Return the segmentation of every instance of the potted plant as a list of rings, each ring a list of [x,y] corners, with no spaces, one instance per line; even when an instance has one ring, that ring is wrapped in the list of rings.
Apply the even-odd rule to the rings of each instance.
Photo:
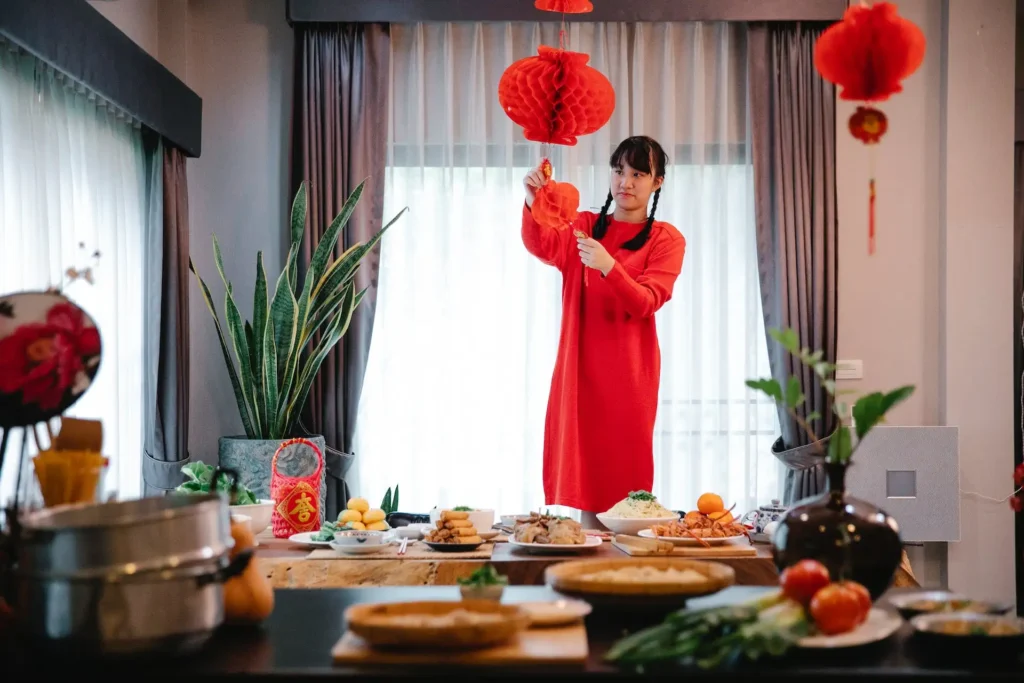
[[[803,559],[814,559],[823,563],[834,576],[852,579],[864,585],[876,599],[888,588],[902,558],[902,545],[895,520],[874,505],[847,495],[845,491],[845,474],[857,449],[874,427],[883,422],[888,411],[912,395],[914,386],[904,386],[889,392],[873,392],[860,396],[851,406],[838,399],[849,392],[836,390],[835,365],[824,361],[822,352],[801,347],[797,334],[790,329],[769,331],[770,336],[801,363],[813,371],[831,398],[838,427],[823,440],[815,429],[822,417],[814,412],[803,418],[795,411],[806,401],[799,379],[791,376],[784,383],[772,378],[753,379],[746,382],[747,386],[768,396],[787,411],[807,434],[817,457],[822,458],[828,479],[828,492],[796,504],[779,523],[772,540],[776,565],[781,570]]]
[[[190,260],[189,267],[195,275],[215,325],[245,434],[238,436],[221,436],[219,443],[220,464],[238,471],[241,483],[261,499],[270,499],[271,459],[281,441],[293,437],[312,384],[325,357],[343,337],[366,290],[356,291],[354,279],[362,259],[377,245],[386,230],[405,212],[405,208],[365,243],[356,243],[335,260],[334,252],[338,239],[359,201],[366,181],[354,190],[317,245],[303,279],[300,284],[297,261],[307,217],[306,183],[301,184],[294,199],[290,216],[290,245],[285,264],[271,292],[263,263],[262,251],[257,251],[255,288],[251,321],[243,317],[234,301],[232,284],[225,275],[221,250],[215,235],[213,239],[214,260],[225,289],[224,315],[226,326],[222,326],[209,289]],[[325,509],[324,467],[321,473],[321,518]],[[307,437],[324,453],[324,437],[315,435]]]

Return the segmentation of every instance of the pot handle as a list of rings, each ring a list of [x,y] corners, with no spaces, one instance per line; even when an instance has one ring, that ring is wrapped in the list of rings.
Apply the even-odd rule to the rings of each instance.
[[[242,574],[248,566],[253,557],[254,551],[253,547],[240,552],[225,566],[213,572],[197,577],[197,586],[201,588],[213,583],[224,583],[228,580]]]

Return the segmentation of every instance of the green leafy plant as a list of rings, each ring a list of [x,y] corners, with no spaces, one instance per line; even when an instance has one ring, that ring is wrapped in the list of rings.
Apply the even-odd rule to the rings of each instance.
[[[768,334],[789,353],[813,371],[832,400],[832,409],[839,424],[830,436],[827,454],[821,453],[829,463],[847,464],[865,436],[877,425],[883,423],[888,411],[911,396],[916,387],[904,386],[889,392],[874,392],[860,396],[851,406],[837,399],[851,392],[837,391],[835,377],[836,366],[823,360],[823,351],[813,351],[801,345],[796,332],[790,329],[782,331],[772,329]],[[794,376],[790,376],[785,383],[769,378],[747,380],[747,386],[766,395],[785,408],[820,452],[822,440],[815,429],[815,424],[821,422],[822,416],[814,411],[802,418],[796,409],[803,405],[806,398],[802,391],[800,380]]]
[[[457,579],[458,585],[471,586],[488,586],[501,585],[503,586],[508,584],[508,577],[498,574],[493,565],[488,564],[476,570],[468,577],[461,577]]]
[[[209,494],[215,467],[199,461],[187,463],[181,470],[185,477],[185,481],[174,490],[178,493],[189,494]],[[236,492],[232,496],[231,505],[247,505],[259,503],[254,493],[239,482]],[[217,481],[216,490],[220,492],[228,492],[230,485],[230,481],[222,475]]]
[[[214,260],[225,289],[226,336],[208,286],[199,275],[190,259],[189,267],[198,280],[204,299],[213,318],[246,436],[251,439],[283,439],[291,436],[313,382],[325,357],[347,332],[353,314],[366,290],[356,291],[354,279],[361,261],[378,243],[386,230],[405,212],[405,208],[366,242],[353,245],[335,260],[333,254],[342,230],[353,213],[364,189],[365,181],[354,190],[317,245],[300,288],[297,263],[307,214],[306,184],[301,185],[293,202],[290,219],[290,244],[284,269],[278,277],[273,292],[269,292],[262,251],[257,252],[252,321],[243,319],[234,300],[232,284],[225,275],[221,250],[215,235],[213,239]]]
[[[387,490],[381,504],[380,508],[387,516],[398,511],[399,497],[399,486],[396,484],[392,493],[391,487]]]

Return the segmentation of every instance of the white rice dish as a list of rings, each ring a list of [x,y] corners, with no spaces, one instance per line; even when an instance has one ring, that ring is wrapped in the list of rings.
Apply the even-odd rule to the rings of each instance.
[[[638,500],[627,497],[608,510],[605,514],[611,517],[630,519],[661,518],[677,518],[678,514],[664,507],[656,499],[650,501]]]

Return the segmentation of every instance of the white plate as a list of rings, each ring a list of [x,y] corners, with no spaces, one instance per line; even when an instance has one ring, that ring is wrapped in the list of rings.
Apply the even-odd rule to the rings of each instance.
[[[592,609],[591,605],[581,600],[571,599],[559,599],[546,602],[538,602],[516,603],[516,605],[525,611],[530,619],[531,627],[545,627],[560,626],[577,622],[591,613]]]
[[[701,542],[691,537],[679,537],[657,536],[649,529],[639,531],[638,536],[645,538],[666,541],[670,542],[678,546],[702,546]],[[731,543],[740,540],[747,540],[744,535],[729,537],[715,537],[702,539],[709,545],[722,545]]]
[[[552,553],[579,552],[594,549],[602,545],[602,539],[597,537],[588,535],[584,544],[552,544],[524,543],[516,541],[511,535],[508,540],[509,545],[531,552],[540,553]]]
[[[821,635],[806,636],[797,642],[798,647],[822,649],[851,647],[860,646],[880,641],[890,636],[900,628],[903,622],[901,618],[897,615],[879,608],[872,608],[866,621],[850,632],[831,636]]]
[[[393,543],[387,542],[385,543],[368,546],[358,546],[331,544],[330,547],[337,552],[341,554],[356,555],[363,555],[372,554],[384,550]]]
[[[325,548],[330,547],[330,541],[313,541],[312,538],[319,532],[304,532],[300,533],[294,534],[288,538],[290,542],[311,547]]]

